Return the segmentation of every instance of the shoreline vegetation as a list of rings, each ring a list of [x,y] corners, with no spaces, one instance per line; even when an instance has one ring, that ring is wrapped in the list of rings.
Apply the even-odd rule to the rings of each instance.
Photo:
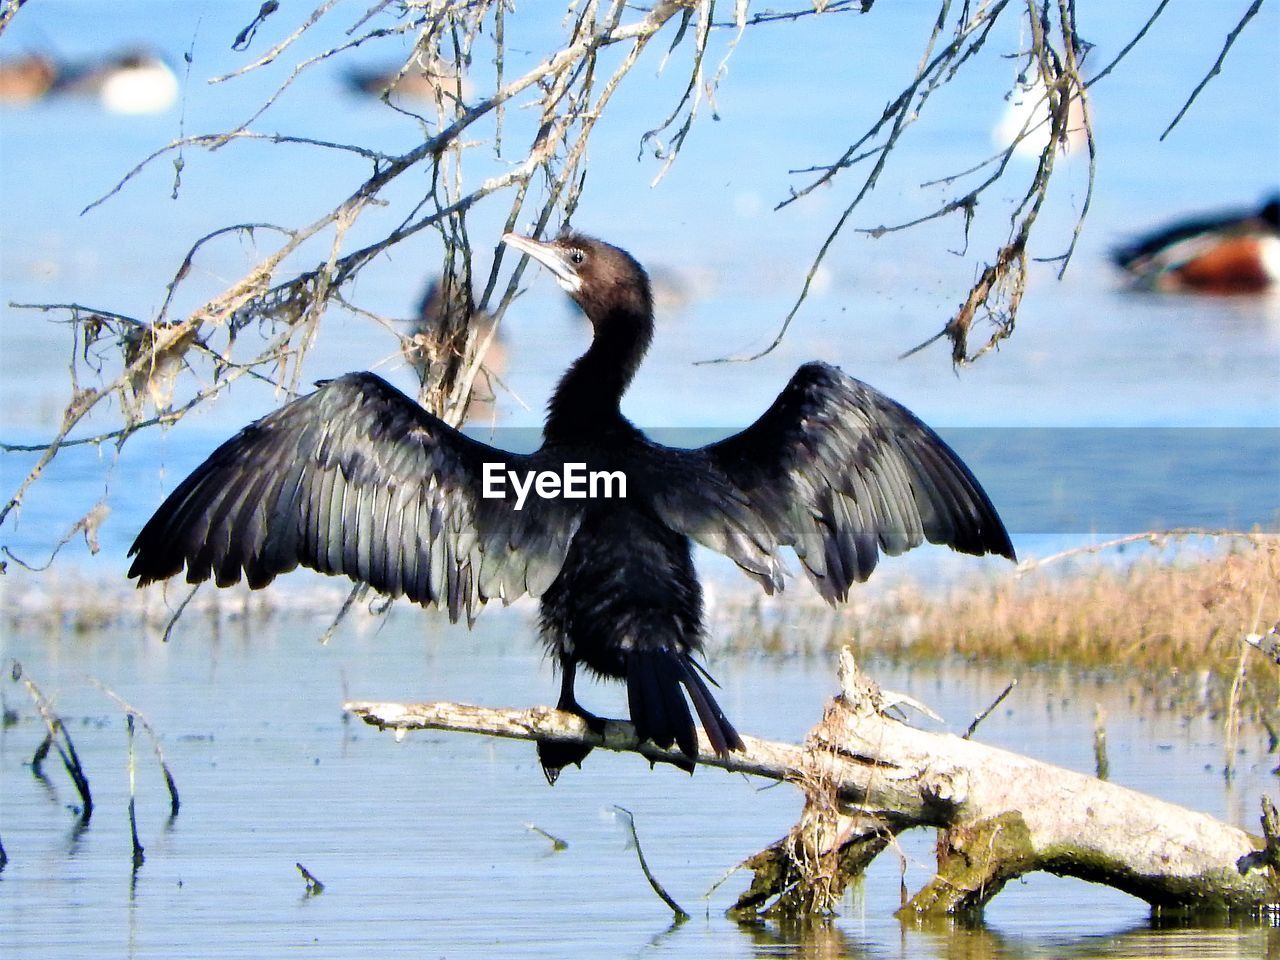
[[[1223,723],[1227,745],[1235,743],[1246,721],[1262,726],[1271,753],[1280,747],[1280,659],[1266,653],[1280,627],[1280,536],[1256,533],[1212,538],[1210,550],[1152,537],[1156,549],[1121,565],[1094,553],[1072,556],[1069,564],[1024,563],[1018,575],[962,578],[941,588],[908,578],[847,608],[832,609],[815,603],[785,608],[780,615],[754,602],[720,619],[736,624],[726,642],[730,651],[762,650],[771,655],[820,654],[849,645],[861,661],[878,656],[895,663],[956,662],[1010,670],[1064,669],[1081,678],[1112,677],[1126,681],[1130,702],[1190,715],[1204,714]]]
[[[1280,536],[1258,533],[1213,539],[1206,549],[1180,540],[1164,543],[1123,564],[1112,563],[1100,548],[1060,563],[1025,563],[1015,575],[959,577],[941,586],[908,576],[853,593],[849,604],[832,609],[814,595],[773,599],[758,596],[750,583],[736,589],[713,588],[708,620],[714,656],[827,656],[849,644],[861,660],[880,657],[896,663],[952,661],[1011,669],[1066,668],[1084,675],[1113,675],[1138,681],[1137,687],[1165,708],[1189,708],[1194,702],[1238,732],[1241,721],[1256,721],[1265,728],[1273,749],[1280,741],[1280,665],[1245,637],[1266,637],[1280,618]],[[181,617],[264,626],[282,615],[308,617],[317,638],[332,636],[339,620],[378,622],[387,603],[375,595],[358,596],[345,582],[316,576],[253,593],[244,587],[193,590],[183,583],[146,591],[64,572],[33,575],[12,570],[0,583],[0,619],[5,629],[81,635],[126,625],[164,633]],[[518,602],[514,608],[533,625],[534,608]],[[434,619],[402,602],[397,609]]]
[[[821,603],[777,604],[767,598],[734,604],[718,618],[733,634],[726,642],[731,651],[759,646],[774,654],[814,653],[852,643],[861,652],[924,662],[951,657],[1009,664],[1063,664],[1091,670],[1115,666],[1188,671],[1234,669],[1243,635],[1268,632],[1280,614],[1280,537],[1269,534],[1243,534],[1208,551],[1178,546],[1145,554],[1125,564],[1109,564],[1100,556],[1075,557],[1069,566],[1025,562],[1013,576],[968,576],[938,586],[910,576],[834,609]]]

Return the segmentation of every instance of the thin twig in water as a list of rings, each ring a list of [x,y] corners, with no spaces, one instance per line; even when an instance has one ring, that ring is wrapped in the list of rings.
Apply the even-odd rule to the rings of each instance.
[[[649,869],[640,844],[634,821],[634,815],[625,808],[615,805],[614,809],[625,816],[626,822],[632,841],[637,852],[638,859],[644,875],[653,890],[672,911],[677,924],[689,919],[689,914],[681,908],[667,892]]]
[[[26,675],[20,663],[13,659],[10,672],[12,679],[23,683],[32,699],[46,726],[47,734],[32,762],[33,772],[40,777],[39,762],[51,747],[56,748],[67,772],[81,797],[82,805],[79,817],[80,824],[87,824],[92,815],[93,803],[88,781],[72,741],[61,718],[54,713],[49,702],[37,685]]]
[[[306,896],[317,896],[323,892],[325,888],[325,884],[317,878],[304,866],[300,862],[296,862],[295,866],[300,873],[306,885]]]
[[[169,643],[173,632],[181,616],[202,585],[202,583],[197,583],[192,586],[190,590],[174,612],[168,622],[162,635],[162,642]]]
[[[980,712],[970,724],[962,738],[966,740],[971,739],[978,727],[1014,689],[1018,682],[1017,678],[1013,678],[1009,683],[987,708]]]
[[[129,729],[131,796],[133,775],[132,756],[132,747],[133,725],[135,720],[140,723],[150,738],[155,756],[160,766],[170,798],[170,819],[177,816],[180,806],[180,801],[176,783],[162,751],[159,737],[153,727],[141,712],[96,678],[92,678],[93,683],[125,712]]]
[[[552,834],[531,822],[524,823],[526,829],[543,837],[551,843],[553,852],[559,852],[568,848],[568,842]]]
[[[1096,704],[1094,716],[1094,747],[1096,776],[1101,780],[1107,780],[1109,776],[1109,760],[1107,751],[1106,712],[1101,704]]]
[[[129,792],[128,813],[130,826],[132,846],[132,864],[135,874],[145,860],[144,849],[139,839],[137,827],[136,808],[136,769],[134,745],[134,731],[135,725],[133,713],[126,713]]]
[[[1251,645],[1245,640],[1240,645],[1236,668],[1228,700],[1228,705],[1224,722],[1224,750],[1226,757],[1224,776],[1228,781],[1232,778],[1237,751],[1236,747],[1242,722],[1241,696],[1247,680],[1248,672],[1247,667]],[[1253,618],[1250,628],[1251,632],[1258,630],[1262,622],[1262,614],[1268,602],[1268,596],[1273,585],[1269,582],[1257,594],[1254,605]]]

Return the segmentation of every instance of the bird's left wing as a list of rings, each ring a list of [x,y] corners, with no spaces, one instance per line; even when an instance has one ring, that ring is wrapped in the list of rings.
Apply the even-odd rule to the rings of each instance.
[[[506,478],[508,469],[523,473],[543,468],[541,455],[511,455],[469,438],[433,416],[374,374],[358,373],[337,378],[249,426],[219,448],[172,492],[139,534],[129,553],[135,558],[128,574],[144,584],[173,576],[186,567],[186,579],[193,583],[213,578],[220,587],[245,579],[255,589],[301,564],[328,574],[343,574],[388,595],[447,608],[452,618],[471,617],[488,598],[510,601],[523,594],[540,595],[557,576],[580,519],[580,508],[569,501],[530,497],[519,510],[511,497],[485,497],[485,464]]]
[[[665,522],[704,545],[727,555],[771,590],[780,587],[775,550],[782,545],[792,547],[821,595],[829,601],[844,600],[851,584],[868,579],[881,553],[895,556],[928,540],[965,553],[1015,556],[1009,537],[991,502],[971,472],[941,438],[901,405],[828,364],[812,363],[801,366],[770,408],[752,426],[722,441],[691,451],[671,451],[680,466],[654,500]],[[685,478],[697,475],[707,478],[698,484]]]

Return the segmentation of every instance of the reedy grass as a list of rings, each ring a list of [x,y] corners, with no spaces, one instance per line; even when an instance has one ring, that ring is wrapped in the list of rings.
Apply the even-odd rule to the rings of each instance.
[[[1280,619],[1280,538],[1263,533],[1218,540],[1214,550],[1193,550],[1178,546],[1147,554],[1120,566],[1094,556],[1072,557],[1070,564],[1024,565],[1021,575],[963,579],[940,587],[911,579],[856,597],[847,605],[833,610],[817,600],[787,606],[781,613],[753,601],[718,615],[726,625],[727,649],[779,655],[817,654],[852,645],[861,657],[882,657],[894,662],[960,661],[1017,671],[1052,666],[1123,681],[1131,696],[1159,708],[1222,718],[1230,747],[1245,720],[1260,722],[1274,745],[1280,737],[1280,665],[1244,640],[1247,634],[1263,634]]]
[[[750,587],[713,591],[708,628],[718,653],[776,656],[825,655],[850,643],[861,656],[920,663],[954,660],[1013,669],[1053,666],[1081,673],[1123,677],[1168,706],[1198,702],[1200,710],[1225,713],[1232,729],[1242,714],[1280,732],[1280,665],[1243,640],[1247,634],[1263,634],[1280,619],[1280,537],[1256,534],[1214,540],[1209,550],[1152,540],[1163,548],[1119,565],[1090,554],[1048,564],[1024,564],[1021,573],[962,578],[941,585],[906,579],[855,588],[847,604],[832,609],[813,596],[779,602],[758,596]],[[38,627],[53,633],[90,634],[117,624],[143,624],[150,630],[164,630],[188,588],[181,584],[167,592],[118,589],[72,575],[45,575],[0,602],[1,619],[12,627]],[[345,583],[318,578],[285,591],[200,590],[183,617],[262,627],[284,611],[330,619],[349,592]],[[357,620],[377,622],[375,605],[356,603]]]

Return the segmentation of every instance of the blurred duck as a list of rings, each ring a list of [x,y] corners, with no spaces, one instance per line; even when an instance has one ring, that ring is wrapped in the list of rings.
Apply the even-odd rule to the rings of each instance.
[[[0,60],[0,103],[22,104],[41,99],[51,90],[58,76],[58,69],[53,59],[41,54],[34,54]]]
[[[1112,260],[1130,275],[1136,285],[1155,290],[1218,293],[1258,293],[1274,287],[1280,279],[1280,199],[1279,195],[1271,198],[1257,211],[1224,213],[1190,218],[1151,233],[1113,251]]]
[[[399,101],[413,101],[423,103],[435,103],[438,98],[446,104],[461,98],[465,100],[472,92],[472,85],[464,77],[460,89],[455,65],[444,61],[436,61],[433,67],[424,67],[416,60],[402,73],[401,68],[383,69],[349,69],[344,75],[344,83],[353,93]]]
[[[1037,72],[1029,78],[1020,77],[1006,98],[1007,106],[992,133],[993,142],[999,148],[1006,149],[1012,145],[1014,156],[1021,159],[1037,159],[1048,144],[1052,131],[1048,91],[1044,82]],[[1088,141],[1088,122],[1091,118],[1090,109],[1081,95],[1073,97],[1068,107],[1068,120],[1060,150],[1068,152],[1085,148]]]
[[[468,350],[488,339],[488,346],[483,355],[481,368],[473,384],[465,419],[473,421],[492,420],[495,416],[496,397],[493,382],[504,375],[507,367],[507,349],[494,327],[493,317],[485,312],[472,312],[463,329],[464,343],[454,339],[444,343],[446,322],[469,310],[456,290],[448,297],[441,280],[434,278],[427,283],[408,332],[401,342],[401,354],[417,374],[424,390],[432,378],[431,364],[441,352],[447,350]]]
[[[177,77],[167,63],[157,55],[144,51],[129,51],[103,60],[68,69],[59,76],[54,87],[54,93],[94,97],[110,112],[133,115],[160,113],[169,109],[176,101],[179,90]]]

